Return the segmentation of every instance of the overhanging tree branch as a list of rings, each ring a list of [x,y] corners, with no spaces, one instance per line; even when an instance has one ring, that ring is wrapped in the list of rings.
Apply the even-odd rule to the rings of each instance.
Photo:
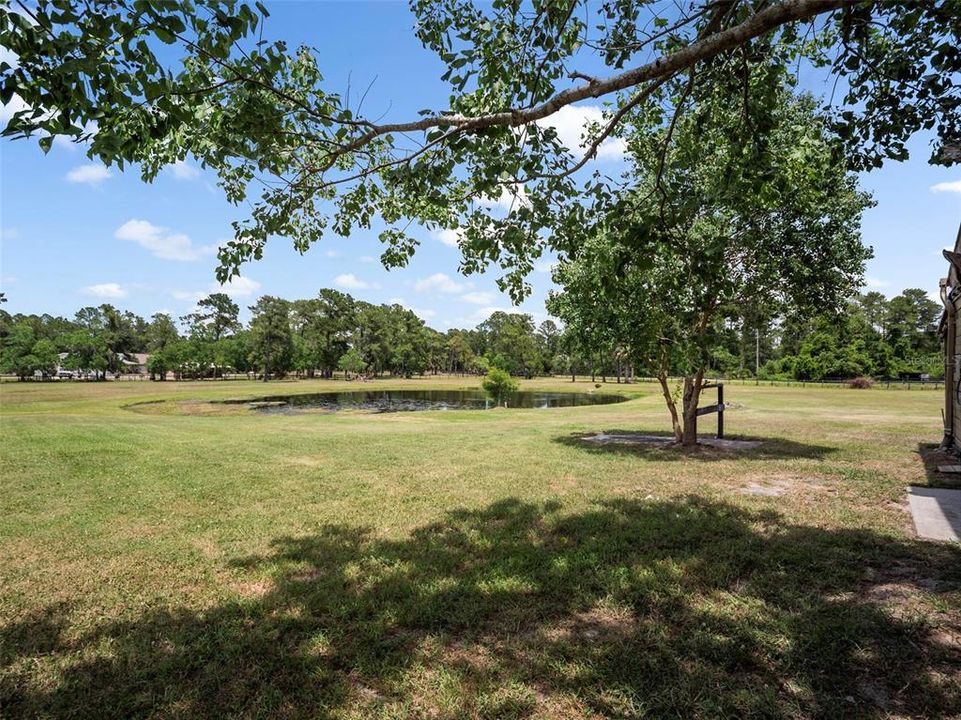
[[[734,48],[790,22],[809,20],[815,16],[843,8],[876,4],[877,0],[784,0],[760,11],[741,23],[698,40],[674,53],[606,79],[599,79],[561,91],[545,102],[527,109],[513,109],[475,116],[460,114],[442,114],[425,117],[418,121],[378,125],[344,146],[345,153],[360,148],[377,138],[390,133],[422,131],[440,127],[449,128],[456,127],[466,131],[475,131],[493,127],[519,127],[546,118],[566,106],[585,99],[601,97],[651,81],[671,77],[702,61]]]

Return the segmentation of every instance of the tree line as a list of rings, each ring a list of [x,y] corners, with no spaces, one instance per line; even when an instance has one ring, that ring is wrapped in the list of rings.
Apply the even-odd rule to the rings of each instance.
[[[48,315],[0,313],[0,371],[23,379],[55,375],[58,369],[83,372],[99,378],[128,371],[134,354],[148,353],[146,371],[154,378],[216,378],[228,373],[245,373],[267,378],[288,375],[331,378],[337,370],[349,376],[363,375],[408,377],[430,373],[484,374],[493,367],[517,376],[554,375],[589,375],[596,380],[628,381],[647,372],[623,348],[603,343],[585,345],[577,334],[548,319],[537,325],[529,314],[497,311],[473,329],[436,330],[401,305],[374,305],[333,289],[322,289],[315,298],[291,301],[265,295],[251,307],[252,319],[246,326],[239,321],[239,307],[227,294],[215,293],[200,300],[194,311],[176,320],[166,313],[155,313],[149,320],[107,304],[79,309],[72,319]],[[787,314],[776,317],[728,316],[715,325],[708,375],[723,377],[800,380],[859,377],[889,378],[944,375],[937,329],[940,308],[922,289],[909,289],[889,299],[875,290],[849,300],[842,312],[805,317]],[[671,374],[681,374],[681,367],[671,367]]]
[[[528,377],[551,370],[559,351],[560,330],[551,319],[536,326],[530,315],[497,311],[474,329],[453,329],[443,332],[430,328],[414,312],[399,305],[375,305],[332,289],[321,289],[315,298],[292,300],[263,295],[251,308],[251,321],[245,325],[239,321],[240,306],[225,293],[214,293],[200,300],[194,311],[176,320],[166,313],[155,313],[149,320],[109,304],[82,308],[70,319],[48,315],[11,314],[0,309],[0,371],[23,379],[52,376],[59,371],[74,371],[97,379],[130,371],[135,354],[147,353],[146,372],[161,381],[171,373],[179,379],[218,378],[229,372],[251,374],[267,379],[289,375],[331,378],[337,370],[349,376],[361,375],[410,377],[430,373],[485,373],[492,367]]]

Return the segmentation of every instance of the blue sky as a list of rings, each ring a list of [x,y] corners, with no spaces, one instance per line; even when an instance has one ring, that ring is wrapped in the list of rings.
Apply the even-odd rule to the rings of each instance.
[[[135,171],[123,173],[89,162],[81,148],[58,142],[46,157],[33,142],[0,141],[0,287],[7,295],[9,312],[42,312],[70,316],[81,306],[109,302],[145,316],[163,310],[177,317],[190,311],[199,296],[216,290],[214,248],[232,235],[230,223],[240,212],[225,201],[211,178],[190,164],[168,169],[151,185],[143,184]],[[510,300],[495,288],[496,269],[483,276],[462,277],[457,273],[459,253],[439,236],[421,232],[422,245],[408,268],[386,272],[377,261],[381,248],[374,230],[343,239],[333,235],[301,257],[284,238],[271,241],[262,260],[245,266],[242,278],[226,288],[244,308],[263,293],[294,299],[313,296],[320,287],[336,287],[370,302],[402,302],[438,329],[476,325],[495,309],[510,309]],[[424,107],[444,107],[448,89],[439,79],[445,68],[415,40],[407,3],[273,2],[264,35],[287,40],[292,47],[304,42],[317,48],[321,65],[330,87],[360,93],[373,81],[363,109],[370,115],[405,120]],[[862,186],[873,193],[878,204],[864,216],[863,239],[876,250],[867,270],[868,287],[892,296],[906,287],[922,287],[933,293],[946,267],[939,250],[953,243],[961,217],[961,170],[928,166],[927,138],[919,137],[912,144],[912,160],[862,176]],[[530,278],[535,293],[521,308],[539,320],[547,317],[542,304],[550,285],[547,261]],[[584,105],[554,120],[561,134],[575,144],[581,121],[597,110]],[[607,144],[598,162],[617,170],[619,146]]]

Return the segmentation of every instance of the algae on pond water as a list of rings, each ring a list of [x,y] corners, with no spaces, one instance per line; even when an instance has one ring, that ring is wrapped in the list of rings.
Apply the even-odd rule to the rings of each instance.
[[[482,390],[377,390],[265,396],[260,398],[234,399],[213,402],[225,404],[245,404],[259,412],[268,413],[287,413],[311,410],[367,410],[377,412],[394,412],[440,410],[469,410],[488,409],[494,407],[493,401]],[[506,407],[517,409],[541,409],[617,403],[629,399],[619,395],[576,392],[544,392],[522,391],[507,396]]]

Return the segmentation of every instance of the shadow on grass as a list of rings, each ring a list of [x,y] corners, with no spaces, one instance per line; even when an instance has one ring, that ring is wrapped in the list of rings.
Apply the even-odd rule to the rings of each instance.
[[[105,620],[85,630],[71,630],[68,608],[53,606],[3,631],[0,655],[0,715],[7,717],[500,717],[886,717],[891,713],[932,718],[961,712],[961,684],[956,682],[961,655],[957,595],[961,582],[961,549],[894,540],[865,530],[829,530],[786,524],[776,514],[695,498],[662,502],[610,501],[573,515],[561,507],[506,500],[478,510],[456,511],[400,540],[381,540],[365,529],[331,525],[314,535],[278,538],[269,554],[237,560],[235,570],[260,589],[204,611],[146,608],[132,620]]]
[[[961,459],[957,454],[941,449],[938,443],[918,443],[918,454],[925,470],[925,483],[912,483],[916,485],[937,488],[961,488],[961,473],[943,473],[938,470],[938,466],[961,466]]]
[[[712,461],[742,458],[767,460],[806,459],[822,459],[838,450],[834,447],[797,442],[782,438],[768,438],[741,436],[725,436],[729,440],[747,441],[761,443],[755,447],[728,449],[717,448],[702,444],[691,448],[676,446],[666,447],[658,443],[592,442],[586,439],[599,434],[615,436],[639,436],[662,439],[666,443],[673,441],[673,436],[662,432],[648,432],[636,429],[608,429],[603,431],[581,432],[555,437],[553,441],[584,451],[604,455],[615,454],[636,456],[658,461],[693,460]],[[704,438],[714,438],[712,434]]]

